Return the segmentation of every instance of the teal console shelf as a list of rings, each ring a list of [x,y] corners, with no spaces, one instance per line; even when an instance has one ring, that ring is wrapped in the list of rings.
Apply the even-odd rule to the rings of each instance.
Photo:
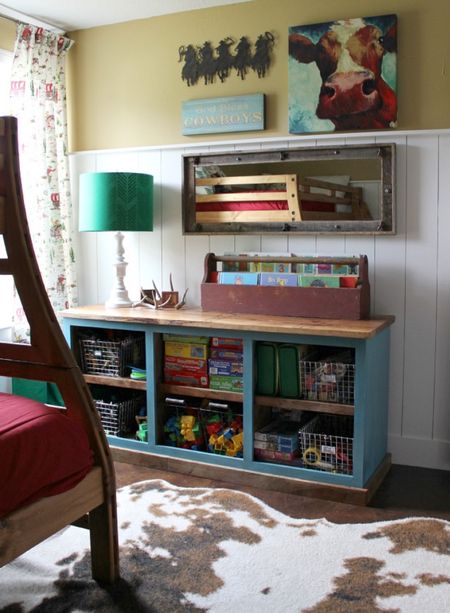
[[[120,419],[111,426],[104,425],[116,460],[237,483],[359,504],[367,504],[390,467],[390,456],[387,450],[389,347],[390,327],[395,320],[391,315],[364,320],[341,320],[222,313],[191,309],[151,310],[145,307],[110,309],[100,306],[85,306],[62,312],[65,334],[95,398],[101,394],[100,407],[116,407]],[[164,364],[166,334],[186,339],[203,337],[206,346],[210,347],[213,338],[240,340],[243,354],[239,388],[215,389],[197,383],[186,385],[166,381]],[[282,398],[276,389],[273,396],[258,393],[258,378],[272,376],[270,362],[258,366],[259,344],[273,349],[274,355],[283,347],[298,353],[298,362],[282,364],[283,374],[289,367],[298,379],[298,395]],[[232,427],[216,435],[208,412],[233,411]],[[168,435],[168,424],[181,415],[191,415],[182,425],[188,441],[184,447]],[[107,353],[110,344],[115,349],[130,351],[117,374],[108,370],[114,360]],[[99,348],[87,367],[81,339],[99,339]],[[271,432],[272,423],[294,422],[294,435],[283,437],[283,432]],[[146,371],[146,380],[131,378],[128,366],[135,365]],[[143,421],[147,424],[144,437],[139,426]],[[280,377],[277,359],[272,364]],[[101,371],[106,359],[108,372]],[[238,421],[241,430],[232,430]]]

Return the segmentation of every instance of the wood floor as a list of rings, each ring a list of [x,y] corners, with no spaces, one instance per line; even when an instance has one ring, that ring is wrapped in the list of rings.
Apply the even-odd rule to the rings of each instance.
[[[241,486],[220,481],[171,472],[115,461],[117,483],[119,487],[139,481],[151,479],[163,479],[177,486],[198,487],[216,487],[236,489],[249,493],[282,512],[293,517],[315,518],[324,517],[336,523],[353,523],[377,521],[414,516],[431,516],[450,520],[450,472],[396,465],[392,466],[390,471],[368,506],[364,507],[278,492]]]

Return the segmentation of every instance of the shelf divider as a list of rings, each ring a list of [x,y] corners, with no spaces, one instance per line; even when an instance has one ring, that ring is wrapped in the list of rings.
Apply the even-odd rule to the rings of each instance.
[[[207,388],[202,388],[190,386],[184,386],[162,383],[160,383],[158,387],[163,394],[170,394],[185,395],[195,397],[207,398],[208,399],[227,400],[231,402],[243,402],[243,394],[238,392],[232,392]]]
[[[142,381],[134,380],[130,378],[118,377],[114,377],[95,375],[84,374],[84,377],[87,383],[94,384],[117,387],[142,390],[146,391],[147,385],[146,381]]]
[[[255,406],[274,406],[281,408],[303,411],[308,411],[341,415],[354,415],[354,405],[334,403],[330,403],[292,398],[286,398],[266,396],[255,396]]]

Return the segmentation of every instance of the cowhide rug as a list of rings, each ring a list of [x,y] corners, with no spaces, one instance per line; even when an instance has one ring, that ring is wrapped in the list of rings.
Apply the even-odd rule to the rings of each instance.
[[[69,612],[198,613],[205,611],[217,613],[315,613],[430,612],[443,613],[450,608],[450,522],[435,519],[419,518],[364,524],[333,524],[326,520],[292,519],[244,493],[223,489],[177,487],[158,479],[126,487],[118,492],[118,504],[122,579],[114,588],[104,589],[91,580],[87,530],[69,527],[0,570],[0,611],[10,613],[29,611],[55,613]]]

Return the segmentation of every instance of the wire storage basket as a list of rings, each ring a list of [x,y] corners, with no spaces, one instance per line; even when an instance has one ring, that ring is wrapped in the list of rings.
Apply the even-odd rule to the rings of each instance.
[[[80,358],[82,371],[87,374],[112,377],[118,376],[123,377],[128,377],[131,371],[131,366],[143,366],[145,362],[144,358],[145,354],[144,334],[126,335],[117,333],[110,338],[103,338],[99,336],[82,335],[79,339],[80,347]]]
[[[97,410],[100,416],[102,425],[104,430],[107,435],[126,437],[135,434],[138,427],[136,417],[140,411],[146,404],[146,399],[145,394],[139,393],[133,393],[128,390],[104,388],[100,386],[96,386],[92,393]]]
[[[166,396],[164,400],[163,412],[165,416],[164,429],[164,444],[169,446],[200,451],[205,451],[205,443],[203,430],[201,420],[200,407],[203,400],[196,398],[190,398],[178,396]]]
[[[353,416],[319,414],[314,417],[299,430],[299,454],[304,467],[317,470],[345,474],[353,474]]]
[[[202,422],[205,434],[206,444],[206,451],[214,454],[242,458],[243,456],[243,413],[242,404],[238,403],[232,403],[209,401],[206,405],[201,408]]]
[[[319,357],[319,359],[301,360],[299,364],[301,397],[306,400],[347,404],[354,405],[355,368],[354,359],[352,352],[345,352],[333,356],[332,354]]]

